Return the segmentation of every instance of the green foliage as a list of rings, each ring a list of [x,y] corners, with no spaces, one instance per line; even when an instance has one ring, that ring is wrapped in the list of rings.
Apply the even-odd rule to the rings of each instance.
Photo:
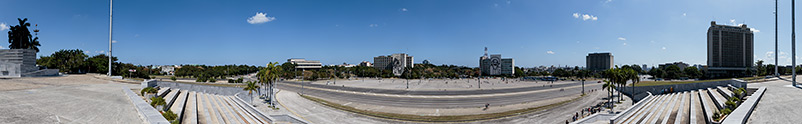
[[[722,115],[727,115],[731,113],[732,111],[732,110],[728,108],[723,108],[725,109],[721,109],[720,111]]]
[[[656,78],[664,78],[665,76],[666,71],[665,73],[665,71],[659,68],[653,68],[655,69],[651,69],[648,73],[650,75]]]
[[[202,77],[197,77],[195,82],[207,82],[207,77],[206,77],[200,76]]]
[[[165,111],[162,113],[163,117],[169,121],[176,121],[174,120],[178,117],[177,114],[176,114],[169,110],[168,110],[166,111]]]
[[[257,66],[239,65],[228,65],[218,66],[196,65],[180,65],[183,67],[175,69],[175,76],[182,77],[206,78],[204,81],[212,78],[219,79],[225,78],[226,76],[239,75],[243,75],[256,72],[259,70]]]
[[[166,103],[166,101],[161,97],[152,97],[151,99],[150,97],[151,101],[150,105],[154,107],[155,107],[159,105],[165,105]]]
[[[30,30],[27,28],[31,26],[31,24],[27,22],[28,18],[22,19],[18,18],[18,20],[19,24],[15,26],[11,26],[9,27],[8,36],[8,40],[9,44],[8,48],[13,49],[32,49],[36,51],[37,52],[39,52],[38,46],[40,46],[40,44],[38,40],[38,37],[33,37],[31,34]]]
[[[37,64],[50,68],[58,69],[63,72],[74,73],[84,73],[88,70],[84,68],[86,65],[86,61],[87,57],[82,50],[76,49],[71,50],[60,50],[54,53],[50,56],[46,56],[40,57],[42,59],[37,60]]]
[[[700,72],[698,68],[691,66],[692,67],[687,67],[682,71],[690,78],[695,79],[700,78],[702,77],[702,73]]]
[[[173,81],[176,81],[178,79],[174,76],[169,78]]]
[[[87,64],[88,72],[93,73],[107,73],[108,71],[108,56],[105,54],[99,54],[88,58],[87,60]],[[115,62],[117,61],[117,57],[112,57],[112,61]]]
[[[155,88],[151,87],[148,87],[141,89],[140,94],[144,95],[143,96],[147,93],[156,93],[158,90]]]
[[[665,73],[665,78],[670,79],[679,79],[679,78],[684,76],[682,70],[676,65],[671,65],[665,68],[666,75]]]
[[[239,78],[234,82],[237,83],[243,83],[243,78],[241,77]]]
[[[249,95],[253,93],[252,92],[257,90],[261,87],[258,85],[257,84],[257,83],[252,81],[248,81],[244,83],[246,83],[246,85],[243,89],[243,90],[248,91]]]
[[[208,81],[213,83],[217,81],[215,78],[212,78],[208,79]]]

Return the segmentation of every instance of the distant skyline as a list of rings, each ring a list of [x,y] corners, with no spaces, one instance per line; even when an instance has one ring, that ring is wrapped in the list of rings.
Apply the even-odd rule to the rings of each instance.
[[[726,0],[686,0],[664,1],[614,0],[572,0],[550,1],[498,0],[383,0],[324,1],[320,0],[300,1],[230,1],[184,0],[170,1],[143,0],[139,1],[114,1],[114,55],[122,62],[144,65],[203,64],[211,65],[242,64],[263,66],[268,62],[284,62],[289,58],[305,58],[309,60],[320,60],[324,65],[348,63],[357,64],[362,61],[372,61],[375,56],[405,53],[415,57],[415,64],[427,60],[436,65],[446,64],[477,67],[479,58],[484,52],[484,47],[488,47],[490,54],[501,54],[506,58],[514,58],[516,66],[524,67],[549,66],[585,66],[585,55],[595,52],[612,52],[616,65],[646,64],[652,66],[659,64],[680,61],[691,64],[706,64],[706,33],[711,21],[729,25],[746,24],[755,31],[755,61],[764,59],[766,64],[774,64],[774,1]],[[2,2],[5,6],[0,8],[0,36],[7,39],[8,26],[17,25],[17,18],[28,18],[31,24],[39,24],[41,48],[40,56],[45,56],[61,49],[82,49],[90,56],[107,53],[109,1],[16,0]],[[779,15],[780,65],[790,65],[790,1],[780,1]],[[7,49],[8,42],[0,42],[3,49]]]

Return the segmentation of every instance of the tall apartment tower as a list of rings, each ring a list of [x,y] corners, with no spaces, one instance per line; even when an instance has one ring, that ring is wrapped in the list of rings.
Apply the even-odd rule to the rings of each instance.
[[[586,56],[586,65],[587,69],[597,71],[601,71],[613,68],[614,66],[614,56],[610,53],[591,53]]]
[[[721,25],[717,25],[715,21],[711,21],[711,25],[708,30],[707,35],[707,55],[708,75],[715,77],[733,77],[744,76],[746,70],[753,67],[754,55],[753,44],[754,46],[753,37],[754,39],[753,32],[744,24],[737,26]]]

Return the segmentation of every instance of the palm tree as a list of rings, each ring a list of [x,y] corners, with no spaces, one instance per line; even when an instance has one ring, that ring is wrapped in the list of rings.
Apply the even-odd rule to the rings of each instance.
[[[258,76],[259,83],[263,85],[267,85],[268,91],[269,104],[272,106],[273,105],[273,89],[274,83],[280,76],[281,70],[282,70],[278,62],[269,62],[266,67],[259,71]]]
[[[242,89],[248,91],[249,96],[253,97],[252,96],[252,92],[255,91],[256,91],[261,87],[257,85],[256,82],[250,81],[246,82],[247,86]],[[251,102],[253,101],[252,99]]]
[[[632,69],[629,69],[625,72],[627,72],[625,75],[627,80],[631,80],[632,82],[632,89],[631,96],[635,97],[635,84],[640,82],[639,81],[640,77],[638,76],[638,72]],[[633,106],[635,102],[633,100]]]
[[[608,80],[604,80],[605,84],[603,84],[603,88],[607,90],[608,96],[608,102],[607,102],[610,107],[611,113],[613,110],[613,108],[614,106],[612,102],[612,94],[613,94],[612,90],[616,87],[615,83],[612,82]]]

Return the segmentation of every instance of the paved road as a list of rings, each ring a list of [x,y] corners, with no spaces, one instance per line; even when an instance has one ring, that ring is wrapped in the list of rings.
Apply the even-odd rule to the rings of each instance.
[[[516,94],[485,97],[467,97],[453,98],[447,97],[435,98],[403,97],[397,97],[376,95],[335,92],[327,90],[322,90],[315,88],[312,89],[308,88],[303,89],[299,86],[291,83],[283,83],[278,83],[278,88],[295,92],[302,92],[314,96],[330,99],[335,99],[345,101],[370,104],[379,105],[399,107],[430,108],[457,108],[478,107],[482,107],[486,104],[491,104],[492,106],[516,104],[537,101],[546,100],[554,98],[570,96],[579,94],[582,88],[581,86],[569,87],[563,86],[564,90],[560,92],[560,88],[540,87],[527,87],[533,90],[541,91],[543,92],[536,92]],[[495,93],[507,93],[510,91],[500,90],[479,90],[477,91],[437,91],[440,92],[451,92],[445,94],[458,95],[482,94]],[[602,85],[596,84],[586,85],[586,90],[595,89],[600,89]],[[427,91],[418,93],[417,91],[405,91],[410,94],[434,94],[436,93]],[[512,91],[521,91],[519,88]],[[378,92],[381,93],[394,93],[392,92]],[[326,88],[322,86],[319,88]]]
[[[345,91],[349,91],[371,93],[387,94],[404,95],[469,95],[488,94],[509,93],[540,90],[559,88],[565,87],[578,86],[582,85],[581,81],[576,81],[572,83],[558,84],[551,85],[547,83],[542,83],[538,85],[529,87],[510,88],[498,89],[469,90],[440,91],[415,91],[405,90],[383,89],[362,88],[356,87],[345,87],[337,85],[329,85],[313,84],[309,82],[284,81],[277,84],[281,85],[286,83],[287,84],[302,85],[306,87],[310,87],[330,89],[340,90]],[[597,84],[595,81],[586,81],[585,86]]]

